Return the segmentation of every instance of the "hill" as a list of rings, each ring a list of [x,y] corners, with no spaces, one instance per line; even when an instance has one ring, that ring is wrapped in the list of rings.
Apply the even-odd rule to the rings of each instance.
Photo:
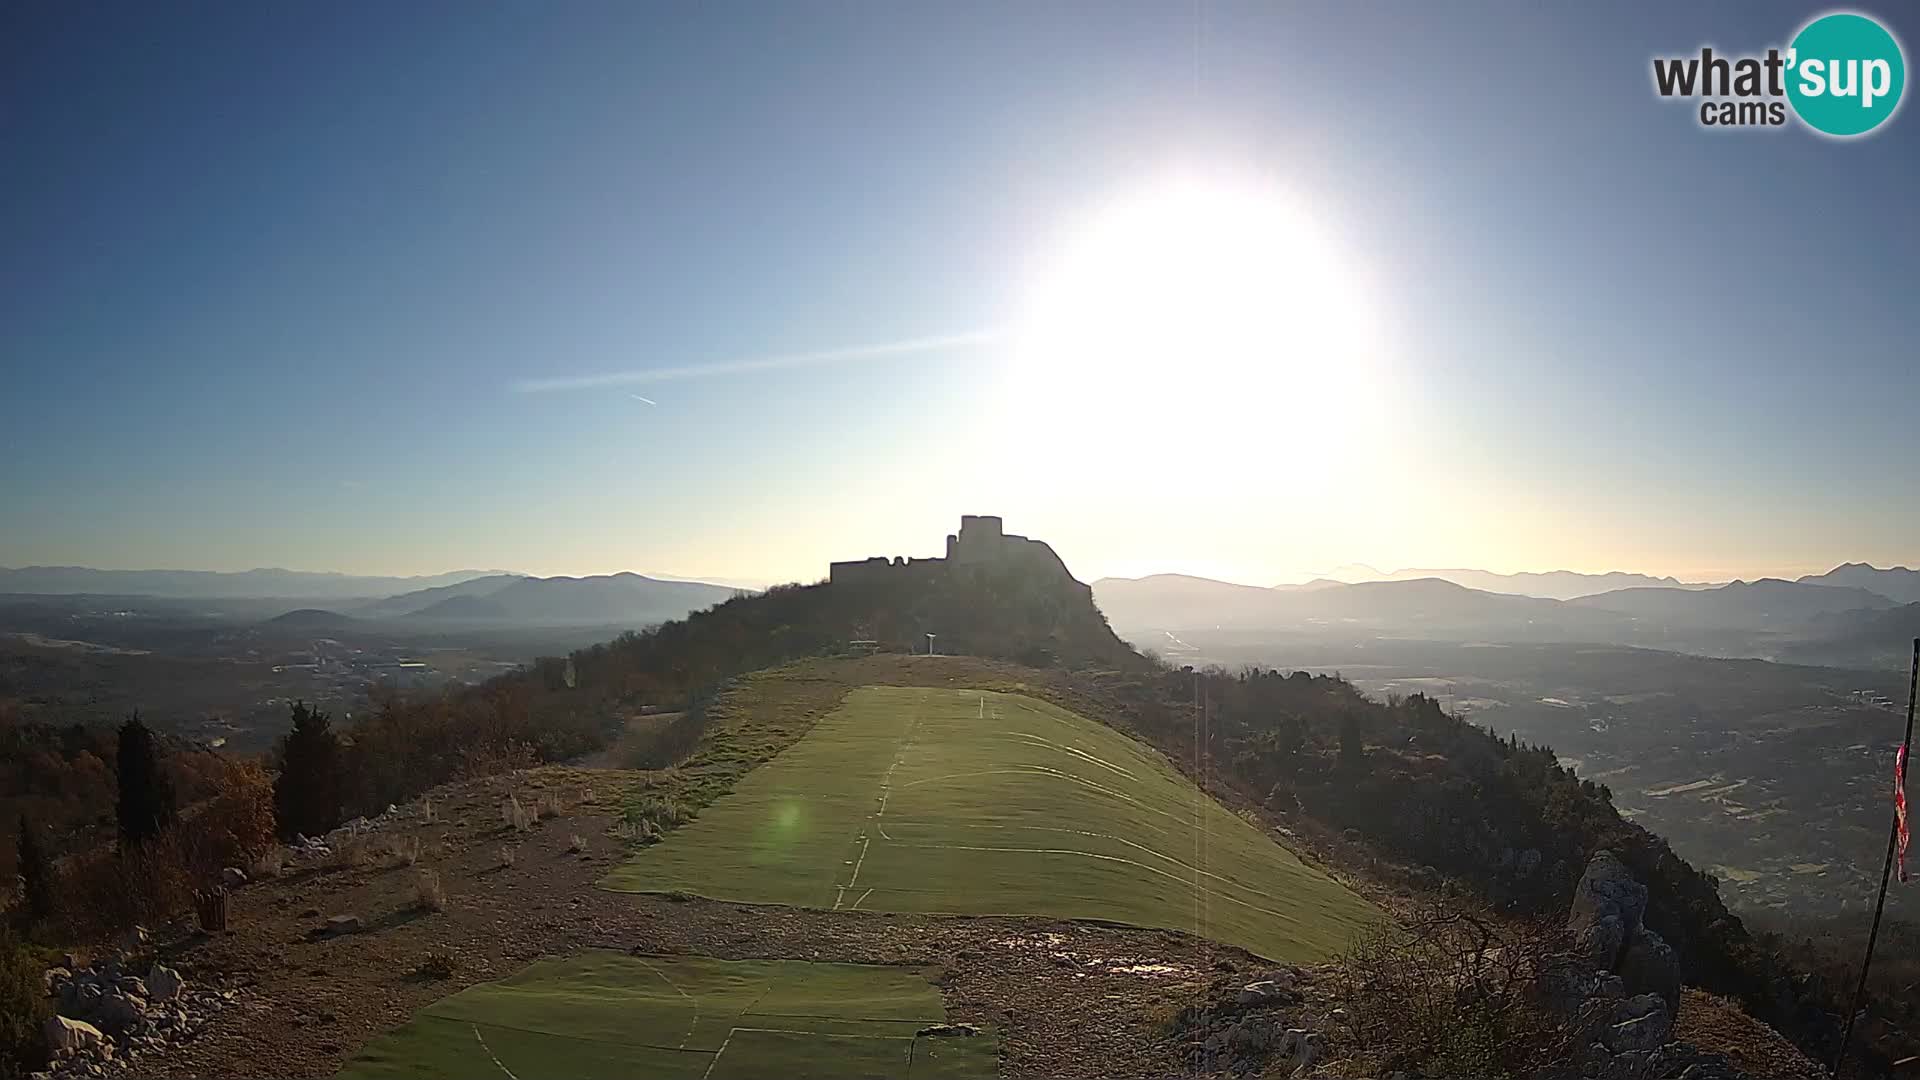
[[[380,599],[353,609],[355,614],[367,618],[395,617],[418,613],[448,599],[465,596],[486,597],[522,579],[523,575],[509,574],[492,574],[455,583],[401,593]]]
[[[1753,582],[1735,582],[1713,589],[1631,588],[1570,600],[1574,606],[1614,612],[1642,620],[1681,626],[1752,630],[1797,630],[1818,616],[1850,611],[1883,609],[1895,606],[1886,596],[1864,589],[1765,579]]]
[[[659,580],[630,572],[581,578],[573,577],[490,579],[478,587],[459,586],[418,598],[425,602],[401,614],[404,618],[445,622],[510,623],[521,625],[582,626],[649,625],[677,618],[735,596],[739,590],[705,583]]]
[[[1800,583],[1858,588],[1877,593],[1901,604],[1920,603],[1920,571],[1902,566],[1880,569],[1864,563],[1848,563],[1820,575],[1808,575],[1797,579]]]
[[[184,598],[228,598],[266,597],[332,599],[378,597],[446,585],[502,573],[498,571],[464,570],[418,577],[360,576],[333,573],[266,568],[237,572],[170,570],[102,570],[84,567],[33,566],[21,568],[0,568],[0,593],[37,594],[82,594]]]
[[[289,611],[264,622],[263,626],[279,630],[287,630],[303,632],[321,632],[349,628],[359,624],[359,620],[331,610],[308,608]]]

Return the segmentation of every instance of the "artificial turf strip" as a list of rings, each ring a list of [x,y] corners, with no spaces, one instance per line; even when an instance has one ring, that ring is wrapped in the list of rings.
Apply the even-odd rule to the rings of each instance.
[[[642,1076],[662,1080],[742,1080],[765,1077],[984,1080],[998,1074],[998,1039],[989,1031],[970,1037],[919,1036],[918,1031],[946,1018],[938,991],[917,972],[902,968],[784,961],[727,961],[695,956],[645,957],[595,951],[571,958],[541,961],[499,982],[479,984],[430,1005],[402,1027],[375,1039],[341,1070],[341,1080],[411,1077],[617,1080]]]
[[[797,742],[757,769],[661,843],[640,851],[601,882],[613,890],[643,892],[685,891],[715,899],[869,911],[1031,915],[1090,919],[1190,931],[1278,961],[1311,962],[1327,958],[1383,918],[1376,908],[1273,842],[1263,831],[1203,795],[1158,754],[1109,728],[1047,703],[1019,695],[944,688],[863,687]]]

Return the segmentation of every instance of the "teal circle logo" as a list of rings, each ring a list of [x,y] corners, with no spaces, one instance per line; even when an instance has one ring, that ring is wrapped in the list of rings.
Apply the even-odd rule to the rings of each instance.
[[[1890,118],[1899,106],[1905,86],[1904,55],[1898,42],[1880,23],[1864,15],[1843,12],[1825,15],[1807,24],[1794,38],[1789,49],[1787,95],[1797,116],[1810,127],[1829,136],[1852,137],[1870,132]]]

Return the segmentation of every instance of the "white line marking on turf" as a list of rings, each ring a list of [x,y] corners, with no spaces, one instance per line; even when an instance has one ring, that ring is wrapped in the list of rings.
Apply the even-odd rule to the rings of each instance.
[[[681,1042],[679,1048],[685,1049],[696,1029],[699,1019],[699,1002],[681,988],[669,977],[645,958],[635,957],[641,964],[650,970],[690,1004],[693,1010],[693,1017],[686,1035]]]
[[[877,808],[868,820],[868,824],[884,839],[892,840],[881,822],[890,794],[893,775],[908,753],[923,717],[916,701],[915,714],[903,732],[893,761],[882,778]],[[871,844],[871,839],[864,826],[858,838],[863,844],[851,876],[845,885],[837,886],[834,910],[841,909],[846,894],[857,882],[860,870]]]
[[[469,1025],[476,1039],[499,1070],[511,1080],[520,1080],[517,1076],[502,1063],[498,1057],[494,1055],[481,1033],[477,1025]]]
[[[870,896],[874,889],[870,887],[857,899],[850,910],[858,910],[863,902]]]
[[[722,1044],[714,1053],[707,1068],[702,1075],[703,1080],[711,1076],[713,1070],[730,1043],[733,1032],[741,1029],[734,1028],[729,1030],[727,1038],[723,1040]]]

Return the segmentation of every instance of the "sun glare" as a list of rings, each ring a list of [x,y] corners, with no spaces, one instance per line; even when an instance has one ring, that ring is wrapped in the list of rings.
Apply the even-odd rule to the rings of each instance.
[[[1374,406],[1381,350],[1378,317],[1369,309],[1367,291],[1327,225],[1287,193],[1257,184],[1183,180],[1129,193],[1105,202],[1067,230],[1030,280],[1015,355],[1016,397],[1047,413],[1038,426],[1064,440],[1138,435],[1177,439],[1187,449],[1342,454],[1342,413],[1364,413]]]

